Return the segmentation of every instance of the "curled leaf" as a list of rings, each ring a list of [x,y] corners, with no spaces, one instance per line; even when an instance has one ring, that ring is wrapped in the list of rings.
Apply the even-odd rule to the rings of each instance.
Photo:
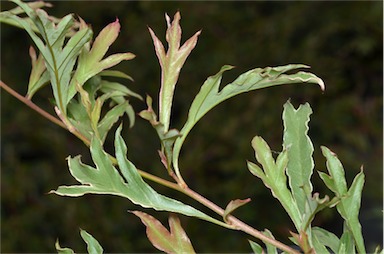
[[[223,216],[224,221],[227,223],[228,223],[227,217],[235,210],[240,207],[250,202],[252,200],[249,198],[246,199],[240,199],[232,200],[230,201],[225,209]]]
[[[178,161],[182,146],[187,136],[191,130],[200,119],[215,106],[224,101],[236,95],[250,91],[278,85],[300,83],[313,83],[317,84],[323,89],[325,88],[322,80],[314,74],[300,71],[292,74],[286,74],[286,72],[301,68],[308,68],[308,66],[301,64],[291,64],[283,66],[276,67],[256,68],[248,71],[242,74],[231,83],[224,86],[222,90],[218,91],[221,85],[222,75],[235,67],[227,65],[224,65],[218,73],[208,78],[204,83],[192,103],[189,112],[187,121],[180,132],[181,136],[176,140],[173,153],[173,164],[176,174],[180,176]]]

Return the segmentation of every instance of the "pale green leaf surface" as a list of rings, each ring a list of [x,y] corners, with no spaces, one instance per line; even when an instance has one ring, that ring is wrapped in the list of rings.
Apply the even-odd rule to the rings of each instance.
[[[330,175],[327,180],[332,179],[334,184],[333,185],[335,189],[335,194],[340,197],[346,194],[347,192],[347,186],[345,178],[345,174],[344,169],[340,161],[337,157],[338,156],[326,147],[322,146],[321,149],[324,156],[326,157],[327,161],[326,163],[328,171],[329,171]]]
[[[35,49],[31,46],[29,50],[29,54],[31,58],[32,66],[32,68],[29,80],[28,87],[27,96],[30,100],[34,94],[35,93],[42,87],[47,84],[50,78],[48,72],[46,72],[46,68],[43,56],[40,53],[38,57],[37,56]]]
[[[29,83],[28,87],[27,96],[30,99],[32,99],[33,95],[39,90],[43,87],[48,84],[50,80],[50,76],[48,72],[46,71],[43,72],[43,73],[36,82],[33,81]]]
[[[310,116],[312,114],[312,110],[308,103],[301,105],[296,110],[289,101],[284,104],[283,117],[284,128],[283,141],[283,147],[287,150],[288,156],[287,173],[289,181],[289,185],[293,196],[301,213],[305,213],[306,203],[312,192],[312,185],[310,179],[313,172],[314,163],[312,156],[314,149],[311,141],[308,135]]]
[[[301,68],[308,68],[308,66],[300,64],[292,64],[278,67],[256,68],[246,72],[239,76],[236,80],[231,83],[226,85],[220,92],[219,90],[223,73],[234,68],[234,66],[224,65],[218,73],[208,78],[204,83],[193,101],[189,111],[188,118],[184,126],[181,131],[181,137],[176,140],[173,155],[173,163],[176,173],[179,173],[178,160],[182,145],[186,137],[195,124],[211,109],[220,103],[236,95],[258,89],[284,84],[303,83],[314,83],[319,84],[322,89],[325,89],[323,81],[312,73],[303,72],[299,72],[292,74],[284,74],[285,72]]]
[[[102,247],[96,239],[90,234],[84,230],[81,229],[80,232],[81,236],[86,243],[87,245],[87,250],[89,254],[99,254],[103,253],[103,249]]]
[[[248,241],[254,254],[261,254],[265,253],[262,247],[257,243],[253,241],[249,240]]]
[[[340,241],[336,235],[322,228],[318,227],[313,227],[312,230],[312,237],[316,237],[319,243],[320,243],[328,247],[335,253],[337,253],[338,248],[340,244]]]
[[[99,123],[98,125],[98,129],[100,137],[100,139],[104,142],[105,139],[108,133],[108,132],[111,128],[126,111],[126,109],[129,105],[127,101],[125,103],[117,105],[107,112],[103,118]],[[131,122],[129,122],[133,124],[131,119],[130,118]]]
[[[352,233],[347,229],[344,226],[344,231],[340,239],[340,244],[337,253],[340,254],[354,254],[356,253],[355,248],[355,244]]]
[[[55,193],[59,195],[77,197],[88,193],[99,194],[108,194],[120,196],[127,198],[136,204],[146,208],[152,208],[156,210],[174,212],[203,219],[221,225],[225,224],[212,218],[190,206],[184,204],[176,200],[169,198],[158,193],[147,184],[143,180],[136,168],[126,157],[127,148],[120,134],[122,127],[120,126],[116,132],[115,139],[116,156],[122,177],[119,173],[117,169],[113,166],[108,154],[103,151],[99,140],[93,139],[90,147],[92,158],[96,166],[96,168],[83,164],[80,160],[79,156],[72,158],[68,158],[69,169],[72,175],[82,185],[66,186],[61,186],[55,191],[50,192]]]
[[[318,173],[320,177],[328,188],[333,192],[336,193],[337,191],[335,184],[335,182],[332,177],[325,173],[320,171],[318,171]]]
[[[262,180],[265,186],[267,186],[271,191],[273,196],[278,199],[294,223],[298,231],[300,228],[302,218],[297,206],[293,199],[292,195],[287,186],[287,178],[285,174],[286,166],[288,162],[287,150],[283,150],[279,155],[275,163],[271,150],[267,144],[261,137],[257,136],[252,139],[252,146],[255,151],[255,155],[257,160],[261,165],[262,169],[254,163],[248,163],[248,167],[251,172]]]
[[[267,253],[270,254],[276,254],[278,253],[277,248],[273,245],[269,243],[265,242],[264,242],[266,246],[267,250]],[[263,232],[263,234],[269,237],[270,238],[275,239],[272,233],[267,229],[266,228]]]
[[[345,221],[356,243],[356,246],[359,253],[364,253],[366,252],[363,238],[361,230],[361,225],[358,218],[361,202],[361,195],[364,183],[364,176],[363,170],[355,177],[349,191],[347,188],[344,169],[340,161],[334,152],[323,146],[321,147],[323,154],[327,159],[326,163],[330,176],[326,176],[324,173],[320,175],[326,184],[331,186],[333,188],[330,188],[341,201],[336,205],[338,211]],[[333,182],[328,184],[327,182]],[[348,249],[348,246],[344,247]]]
[[[142,96],[136,93],[129,89],[125,86],[117,82],[112,82],[104,80],[102,80],[100,84],[100,90],[105,93],[116,92],[120,92],[122,96],[132,96],[137,98],[141,100],[143,100]]]
[[[121,78],[127,79],[133,81],[133,78],[125,73],[120,71],[114,70],[104,70],[99,73],[100,76],[105,76]]]
[[[60,246],[58,239],[57,238],[55,245],[56,250],[58,254],[73,254],[75,253],[72,249],[63,247]]]
[[[169,220],[170,232],[156,219],[152,216],[143,212],[137,211],[133,211],[134,214],[141,219],[141,220],[146,227],[146,233],[148,238],[154,247],[158,249],[167,253],[195,253],[195,252],[189,238],[182,227],[178,218],[173,214],[170,215]]]

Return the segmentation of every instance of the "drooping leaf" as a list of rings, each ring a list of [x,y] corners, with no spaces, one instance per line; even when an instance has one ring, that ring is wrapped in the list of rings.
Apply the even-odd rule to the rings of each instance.
[[[180,47],[182,30],[179,23],[181,18],[179,11],[174,15],[174,19],[171,23],[170,18],[166,13],[167,28],[166,35],[166,40],[168,43],[168,49],[166,53],[162,43],[151,29],[149,27],[149,31],[153,40],[157,57],[158,57],[161,68],[161,88],[159,94],[159,121],[164,127],[164,131],[167,132],[169,128],[170,119],[173,97],[175,87],[181,70],[187,58],[196,45],[198,37],[202,31],[197,32]]]
[[[97,194],[107,194],[119,196],[129,199],[132,202],[145,208],[152,208],[159,211],[166,211],[173,212],[195,217],[225,226],[223,222],[214,219],[190,206],[184,204],[176,200],[169,198],[158,193],[147,184],[141,177],[133,163],[126,158],[127,148],[121,135],[122,125],[117,130],[115,136],[115,142],[116,156],[120,172],[114,167],[107,153],[103,151],[99,140],[94,138],[91,143],[90,147],[92,158],[97,168],[86,165],[82,163],[79,156],[72,158],[68,158],[69,169],[72,175],[81,185],[65,186],[61,186],[55,191],[49,192],[64,196],[78,197],[88,193]]]
[[[19,6],[7,11],[0,12],[0,22],[4,23],[21,28],[23,28],[23,27],[19,22],[15,20],[12,16],[22,14],[26,12]],[[51,7],[53,6],[49,3],[42,1],[37,1],[33,2],[27,3],[30,8],[34,10],[45,7]],[[37,28],[29,17],[21,18],[31,25],[31,29],[35,32],[39,32]]]
[[[306,202],[311,196],[312,191],[311,176],[313,172],[314,163],[312,156],[314,149],[311,141],[308,135],[309,126],[308,125],[310,118],[309,118],[312,113],[312,110],[308,103],[301,105],[296,110],[289,101],[284,104],[283,119],[284,126],[283,143],[283,147],[287,150],[288,156],[287,173],[289,181],[289,185],[293,196],[301,213],[305,213]]]
[[[132,213],[139,217],[143,223],[146,227],[146,233],[148,238],[154,247],[158,249],[167,253],[195,253],[192,245],[190,240],[181,225],[179,218],[175,214],[171,214],[169,218],[169,223],[170,229],[169,231],[156,219],[150,215],[143,212],[137,211],[133,211]]]
[[[133,78],[125,73],[120,71],[114,70],[104,70],[99,73],[99,76],[106,76],[120,78],[127,79],[131,81],[133,81]]]
[[[343,218],[352,235],[359,253],[366,253],[363,236],[362,237],[361,225],[358,218],[361,202],[361,196],[365,177],[363,171],[356,175],[348,191],[346,182],[344,168],[334,152],[323,146],[321,147],[323,155],[327,158],[327,168],[329,175],[322,173],[320,176],[329,189],[333,191],[340,200],[336,206],[339,213]],[[349,248],[349,246],[345,246],[345,248]]]
[[[242,206],[250,202],[252,200],[249,198],[242,200],[241,199],[231,200],[228,204],[224,212],[223,217],[224,221],[228,223],[227,218],[233,211]]]
[[[103,253],[103,249],[102,247],[96,239],[90,234],[84,230],[81,229],[80,232],[81,236],[86,243],[87,245],[87,250],[89,254],[101,254]]]
[[[267,143],[261,138],[261,137],[257,136],[252,139],[252,146],[255,151],[255,155],[257,160],[260,164],[262,168],[257,165],[257,164],[250,162],[247,163],[248,168],[252,174],[258,177],[263,181],[264,185],[268,187],[271,191],[273,196],[278,199],[294,223],[297,229],[299,229],[302,221],[301,214],[294,200],[292,195],[287,186],[287,178],[285,172],[288,161],[287,151],[283,150],[279,155],[275,161],[272,155],[272,153]]]
[[[173,165],[177,174],[180,175],[178,164],[178,160],[182,145],[189,132],[193,127],[207,112],[220,103],[236,95],[254,90],[278,85],[298,83],[317,83],[323,90],[325,89],[324,82],[314,74],[300,71],[293,74],[284,74],[288,71],[291,71],[300,68],[308,68],[308,66],[300,64],[292,64],[278,67],[256,68],[246,72],[239,76],[236,80],[231,83],[226,85],[220,92],[219,89],[223,73],[234,68],[235,67],[229,65],[223,66],[217,74],[208,78],[202,86],[199,92],[194,99],[190,108],[187,121],[180,132],[181,136],[175,142],[173,154]]]

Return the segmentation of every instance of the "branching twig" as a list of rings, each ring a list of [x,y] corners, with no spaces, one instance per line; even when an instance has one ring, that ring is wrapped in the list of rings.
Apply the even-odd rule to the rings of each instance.
[[[151,174],[141,170],[137,170],[142,177],[174,190],[181,192],[192,198],[221,216],[225,215],[224,214],[224,209],[223,209],[211,201],[207,199],[191,189],[186,185],[182,186]],[[259,231],[253,228],[232,215],[229,215],[227,219],[233,227],[228,227],[230,228],[242,231],[256,238],[269,243],[286,252],[296,254],[301,253],[288,246],[274,239],[264,235]],[[13,96],[44,117],[59,126],[67,130],[70,130],[64,123],[35,104],[29,99],[21,95],[0,80],[0,87],[1,87]],[[76,130],[72,130],[71,132],[80,139],[88,146],[90,145],[90,140],[87,139]],[[115,164],[117,163],[115,158],[110,155],[111,160]]]

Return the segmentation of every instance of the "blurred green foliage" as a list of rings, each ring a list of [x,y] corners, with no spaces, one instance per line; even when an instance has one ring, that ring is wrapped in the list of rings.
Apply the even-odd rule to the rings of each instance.
[[[303,1],[297,2],[199,2],[121,1],[117,2],[57,1],[49,13],[59,17],[75,12],[93,27],[95,34],[118,17],[122,26],[121,33],[109,53],[132,52],[138,56],[135,60],[120,64],[117,68],[131,75],[136,81],[128,87],[142,95],[148,94],[155,98],[159,89],[160,73],[147,25],[160,35],[165,33],[164,13],[174,14],[176,10],[181,10],[184,38],[188,38],[197,30],[202,29],[197,46],[188,59],[181,73],[174,103],[173,126],[179,129],[186,119],[189,106],[205,79],[216,72],[225,64],[236,65],[237,69],[224,76],[224,81],[229,81],[242,72],[255,67],[275,66],[291,63],[302,63],[312,66],[311,71],[323,79],[327,86],[324,94],[316,85],[284,86],[262,90],[239,96],[225,102],[208,114],[192,131],[184,146],[180,163],[184,178],[191,187],[223,207],[232,199],[251,197],[253,201],[234,213],[258,229],[269,228],[278,238],[287,237],[291,224],[281,208],[261,182],[250,176],[245,161],[254,159],[250,142],[253,136],[261,135],[276,152],[282,149],[282,106],[289,97],[294,105],[309,102],[314,111],[310,124],[310,133],[315,149],[315,169],[325,171],[325,161],[320,152],[320,145],[326,145],[337,153],[345,168],[348,181],[364,166],[366,182],[363,194],[361,220],[369,252],[382,241],[383,153],[382,123],[383,65],[383,3],[379,1],[353,2]],[[106,252],[152,252],[156,251],[145,237],[144,227],[137,218],[126,211],[136,207],[119,197],[90,195],[79,198],[66,198],[45,194],[60,185],[73,183],[64,160],[68,155],[82,154],[85,162],[89,161],[89,150],[73,136],[39,116],[2,90],[1,100],[1,252],[53,252],[56,238],[60,238],[60,244],[84,252],[86,247],[78,233],[80,226],[98,239]],[[24,31],[1,24],[1,80],[22,94],[26,94],[30,65],[28,48],[32,43]],[[248,244],[241,233],[229,231],[195,219],[182,217],[182,223],[197,252],[250,252]],[[158,175],[166,176],[156,151],[159,147],[155,131],[146,121],[138,120],[133,129],[129,130],[126,123],[125,134],[131,159],[137,167]],[[316,221],[317,225],[330,229],[337,234],[341,233],[342,225],[336,214],[324,211]],[[51,92],[47,86],[34,97],[34,102],[53,113],[49,99]],[[181,195],[151,183],[159,192],[194,203]],[[314,189],[321,192],[325,188],[314,174]],[[144,109],[146,104],[132,101],[137,112]],[[10,3],[1,2],[2,11],[14,6]],[[158,218],[166,219],[166,214],[152,213]],[[105,143],[112,149],[112,136]]]

